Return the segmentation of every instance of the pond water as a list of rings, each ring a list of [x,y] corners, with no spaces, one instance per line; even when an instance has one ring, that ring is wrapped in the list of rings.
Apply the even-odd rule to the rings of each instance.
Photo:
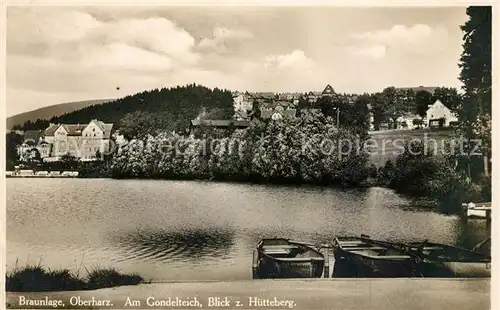
[[[228,280],[251,279],[252,252],[259,239],[266,237],[282,237],[311,242],[329,242],[334,235],[368,234],[374,238],[405,242],[426,239],[431,241],[471,247],[488,236],[490,232],[483,221],[467,222],[457,216],[445,215],[412,206],[412,201],[387,189],[377,188],[345,190],[319,187],[299,186],[279,186],[187,181],[87,179],[12,179],[7,179],[7,270],[30,263],[53,268],[68,268],[81,274],[92,267],[115,267],[125,272],[136,272],[146,279],[159,280]]]

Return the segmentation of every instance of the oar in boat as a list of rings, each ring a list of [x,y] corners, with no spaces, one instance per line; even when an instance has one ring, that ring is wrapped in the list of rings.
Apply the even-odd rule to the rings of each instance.
[[[491,237],[489,237],[487,238],[481,242],[479,243],[471,249],[472,251],[476,252],[481,248],[488,242],[491,240]]]
[[[290,242],[300,243],[306,245],[313,247],[317,249],[328,248],[332,247],[331,246],[327,244],[313,243],[309,243],[300,241],[290,240]]]
[[[392,242],[379,240],[370,239],[372,238],[370,236],[365,234],[361,234],[361,238],[359,239],[369,242],[374,242],[380,244],[386,245],[387,246],[396,248],[400,250],[406,250],[408,249],[408,245],[403,243],[396,242]]]

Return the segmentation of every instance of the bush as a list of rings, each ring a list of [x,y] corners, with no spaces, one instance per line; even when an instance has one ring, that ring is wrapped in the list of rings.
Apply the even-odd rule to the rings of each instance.
[[[398,192],[415,196],[424,196],[435,200],[439,203],[441,211],[448,213],[457,213],[461,208],[461,204],[466,201],[490,201],[491,197],[491,180],[487,178],[483,179],[482,183],[471,181],[461,172],[454,169],[453,162],[448,159],[435,156],[430,152],[425,152],[425,146],[420,141],[406,144],[404,153],[399,155],[393,167],[391,160],[387,162],[384,168],[379,169],[379,179],[387,183],[389,187],[394,189]]]
[[[86,283],[87,289],[95,289],[127,285],[135,285],[144,281],[141,276],[135,275],[123,274],[119,273],[116,269],[111,268],[103,269],[99,268],[95,268],[89,272]]]
[[[120,274],[116,269],[108,268],[109,269],[96,268],[89,272],[86,278],[81,278],[73,274],[67,269],[56,270],[52,271],[39,266],[29,265],[21,269],[16,269],[11,272],[6,274],[6,291],[15,292],[30,292],[61,291],[90,290],[125,285],[135,285],[144,281],[142,277],[135,275]]]
[[[71,274],[69,270],[65,269],[56,271],[45,270],[43,267],[37,266],[27,266],[20,270],[16,270],[6,275],[6,291],[26,292],[47,291],[53,291],[58,290],[65,291],[82,289],[85,285],[84,281]]]

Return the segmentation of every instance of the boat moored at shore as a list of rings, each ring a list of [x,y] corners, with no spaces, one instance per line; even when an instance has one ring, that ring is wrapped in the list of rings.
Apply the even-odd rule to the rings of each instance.
[[[418,272],[425,277],[456,277],[460,278],[467,277],[491,277],[491,257],[485,254],[472,250],[470,250],[455,246],[423,241],[425,242],[415,242],[408,244],[407,252],[416,258]],[[489,237],[484,243],[490,240]]]
[[[254,257],[254,277],[263,278],[320,278],[323,273],[323,268],[325,264],[325,259],[322,253],[317,249],[311,245],[304,243],[291,241],[287,239],[275,238],[277,239],[263,239],[258,243]]]
[[[360,277],[411,277],[416,275],[413,256],[403,250],[393,246],[389,243],[381,242],[369,238],[368,236],[363,235],[360,237],[349,236],[341,237],[335,237],[332,242],[335,259],[335,264],[342,264],[344,268],[350,268],[354,275]]]

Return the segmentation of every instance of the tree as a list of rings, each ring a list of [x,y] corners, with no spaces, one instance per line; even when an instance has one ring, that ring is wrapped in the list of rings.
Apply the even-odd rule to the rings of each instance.
[[[487,132],[483,130],[475,130],[475,124],[487,122],[491,117],[491,88],[492,84],[491,67],[491,55],[492,17],[491,6],[472,6],[467,8],[466,12],[469,18],[461,28],[464,33],[463,51],[460,59],[459,66],[461,70],[459,79],[463,82],[464,97],[458,109],[458,114],[460,125],[458,129],[460,134],[464,135],[470,145],[472,139],[480,138],[482,139],[491,140],[491,131]],[[491,148],[483,152],[484,174],[489,176],[489,158],[491,158]],[[483,132],[482,136],[478,136],[478,132]],[[472,171],[469,165],[468,172]],[[486,128],[489,126],[479,126]],[[484,137],[485,134],[490,137]]]
[[[432,103],[439,99],[443,104],[452,110],[456,110],[459,105],[461,104],[462,98],[460,94],[458,92],[456,88],[446,87],[437,87],[432,95],[431,103]]]
[[[316,102],[316,104],[320,109],[325,117],[331,117],[335,119],[337,118],[337,109],[338,109],[340,105],[338,101],[334,101],[332,97],[328,96],[321,96]],[[343,113],[346,111],[342,111],[339,113]]]
[[[214,108],[209,111],[210,112],[204,113],[202,117],[200,117],[201,119],[212,120],[226,120],[231,118],[232,116],[233,115],[228,115],[227,110],[226,110],[219,108]]]
[[[61,162],[64,169],[76,169],[77,163],[77,158],[74,156],[68,153],[67,153],[62,156],[61,157]]]
[[[411,111],[411,107],[408,103],[404,98],[404,93],[398,90],[394,87],[388,87],[383,90],[381,95],[385,109],[385,113],[386,119],[390,121],[394,126],[397,122],[397,119],[410,111]]]
[[[370,116],[368,106],[371,102],[371,98],[368,94],[364,94],[356,99],[351,106],[350,113],[350,121],[348,124],[355,133],[360,135],[363,138],[367,137],[370,126]]]
[[[129,140],[133,138],[142,137],[148,134],[153,132],[155,126],[151,126],[152,121],[157,117],[151,113],[140,111],[135,112],[126,114],[120,121],[119,126],[120,132],[125,138]]]
[[[297,106],[297,116],[299,117],[302,115],[303,111],[308,109],[310,108],[310,104],[309,103],[306,99],[305,96],[301,95],[299,98]]]
[[[12,170],[19,162],[18,146],[22,144],[23,141],[23,137],[13,132],[11,132],[6,135],[6,167],[8,170]]]
[[[433,98],[431,93],[427,91],[421,90],[423,91],[418,91],[415,95],[416,108],[417,114],[423,118],[424,117],[425,117],[428,106],[432,104],[433,102]]]
[[[253,117],[257,119],[259,119],[261,118],[261,114],[260,105],[258,101],[254,99],[254,101],[252,103]]]
[[[460,60],[459,67],[461,68],[460,79],[464,84],[463,89],[467,95],[475,97],[478,108],[478,113],[486,113],[491,114],[491,57],[492,17],[491,6],[472,6],[467,8],[466,12],[469,18],[464,25],[460,27],[464,33],[463,40],[464,38],[463,51]]]
[[[421,119],[413,119],[412,121],[413,125],[420,127],[423,125],[423,120]]]
[[[372,110],[373,116],[373,122],[374,128],[375,130],[379,130],[381,124],[387,122],[388,118],[389,118],[387,114],[387,108],[385,104],[385,102],[383,98],[382,93],[376,93],[371,95]]]

